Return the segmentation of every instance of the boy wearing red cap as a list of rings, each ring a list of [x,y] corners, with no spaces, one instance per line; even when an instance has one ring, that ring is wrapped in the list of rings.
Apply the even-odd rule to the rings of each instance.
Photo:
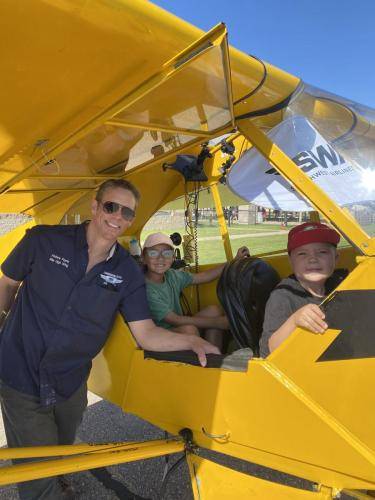
[[[265,317],[260,345],[260,355],[265,357],[282,343],[298,327],[307,329],[314,333],[323,333],[328,327],[325,321],[325,316],[319,305],[322,301],[338,284],[332,277],[338,256],[336,248],[341,236],[328,226],[317,222],[307,222],[293,228],[288,235],[288,252],[293,272],[291,276],[281,281],[271,295],[266,306]]]
[[[171,268],[174,258],[174,246],[170,238],[165,233],[152,233],[146,239],[143,246],[143,261],[146,267],[146,288],[148,301],[152,317],[157,325],[175,332],[199,336],[199,329],[205,330],[205,339],[222,349],[224,331],[229,329],[229,323],[222,310],[216,305],[207,306],[192,316],[184,315],[180,303],[180,296],[183,289],[193,284],[196,285],[210,282],[218,278],[224,268],[224,264],[196,274],[180,270],[175,270]],[[249,255],[247,247],[241,247],[237,253],[237,258]]]

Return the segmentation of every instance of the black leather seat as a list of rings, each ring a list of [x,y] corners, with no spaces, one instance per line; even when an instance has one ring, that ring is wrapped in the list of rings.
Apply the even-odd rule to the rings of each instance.
[[[234,260],[226,265],[219,280],[217,287],[217,295],[226,314],[230,323],[231,331],[239,347],[242,348],[250,347],[256,357],[259,355],[259,342],[262,331],[263,322],[266,303],[272,291],[280,281],[280,277],[273,267],[261,259],[249,257],[244,259]]]

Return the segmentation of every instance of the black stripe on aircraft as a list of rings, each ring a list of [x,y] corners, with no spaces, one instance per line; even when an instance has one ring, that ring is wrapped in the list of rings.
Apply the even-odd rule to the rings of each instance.
[[[342,330],[336,338],[316,361],[322,361],[345,360],[375,357],[375,290],[345,290],[336,293],[332,299],[322,306],[326,315],[326,321],[330,329]]]

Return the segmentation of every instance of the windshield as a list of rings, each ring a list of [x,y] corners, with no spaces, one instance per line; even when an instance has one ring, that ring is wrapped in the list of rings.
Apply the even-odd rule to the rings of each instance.
[[[342,175],[338,174],[339,181],[336,192],[328,193],[341,206],[347,208],[366,232],[371,236],[375,236],[375,110],[355,102],[321,90],[309,85],[304,85],[302,90],[291,103],[286,112],[286,116],[304,115],[318,132],[332,147],[335,152],[339,155],[338,159],[343,171]],[[334,195],[340,190],[345,190],[348,196],[339,199]]]
[[[307,85],[301,85],[285,110],[283,121],[268,132],[268,136],[320,187],[340,206],[346,208],[369,235],[375,235],[375,111],[371,109],[335,95]],[[228,179],[230,187],[238,194],[247,200],[262,206],[285,211],[306,211],[314,209],[264,158],[258,151],[254,148],[245,153],[229,174]]]

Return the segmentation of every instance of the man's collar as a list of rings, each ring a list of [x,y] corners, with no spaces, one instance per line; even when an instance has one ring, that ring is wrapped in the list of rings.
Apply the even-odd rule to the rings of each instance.
[[[110,260],[113,256],[116,250],[117,244],[117,242],[115,242],[109,251],[108,255],[106,259],[106,261]]]
[[[87,231],[88,225],[90,221],[88,219],[78,226],[77,231],[77,248],[81,250],[82,249],[86,247],[88,247],[87,236]],[[107,256],[106,261],[110,260],[114,255],[117,247],[117,240],[112,246],[109,251]]]

